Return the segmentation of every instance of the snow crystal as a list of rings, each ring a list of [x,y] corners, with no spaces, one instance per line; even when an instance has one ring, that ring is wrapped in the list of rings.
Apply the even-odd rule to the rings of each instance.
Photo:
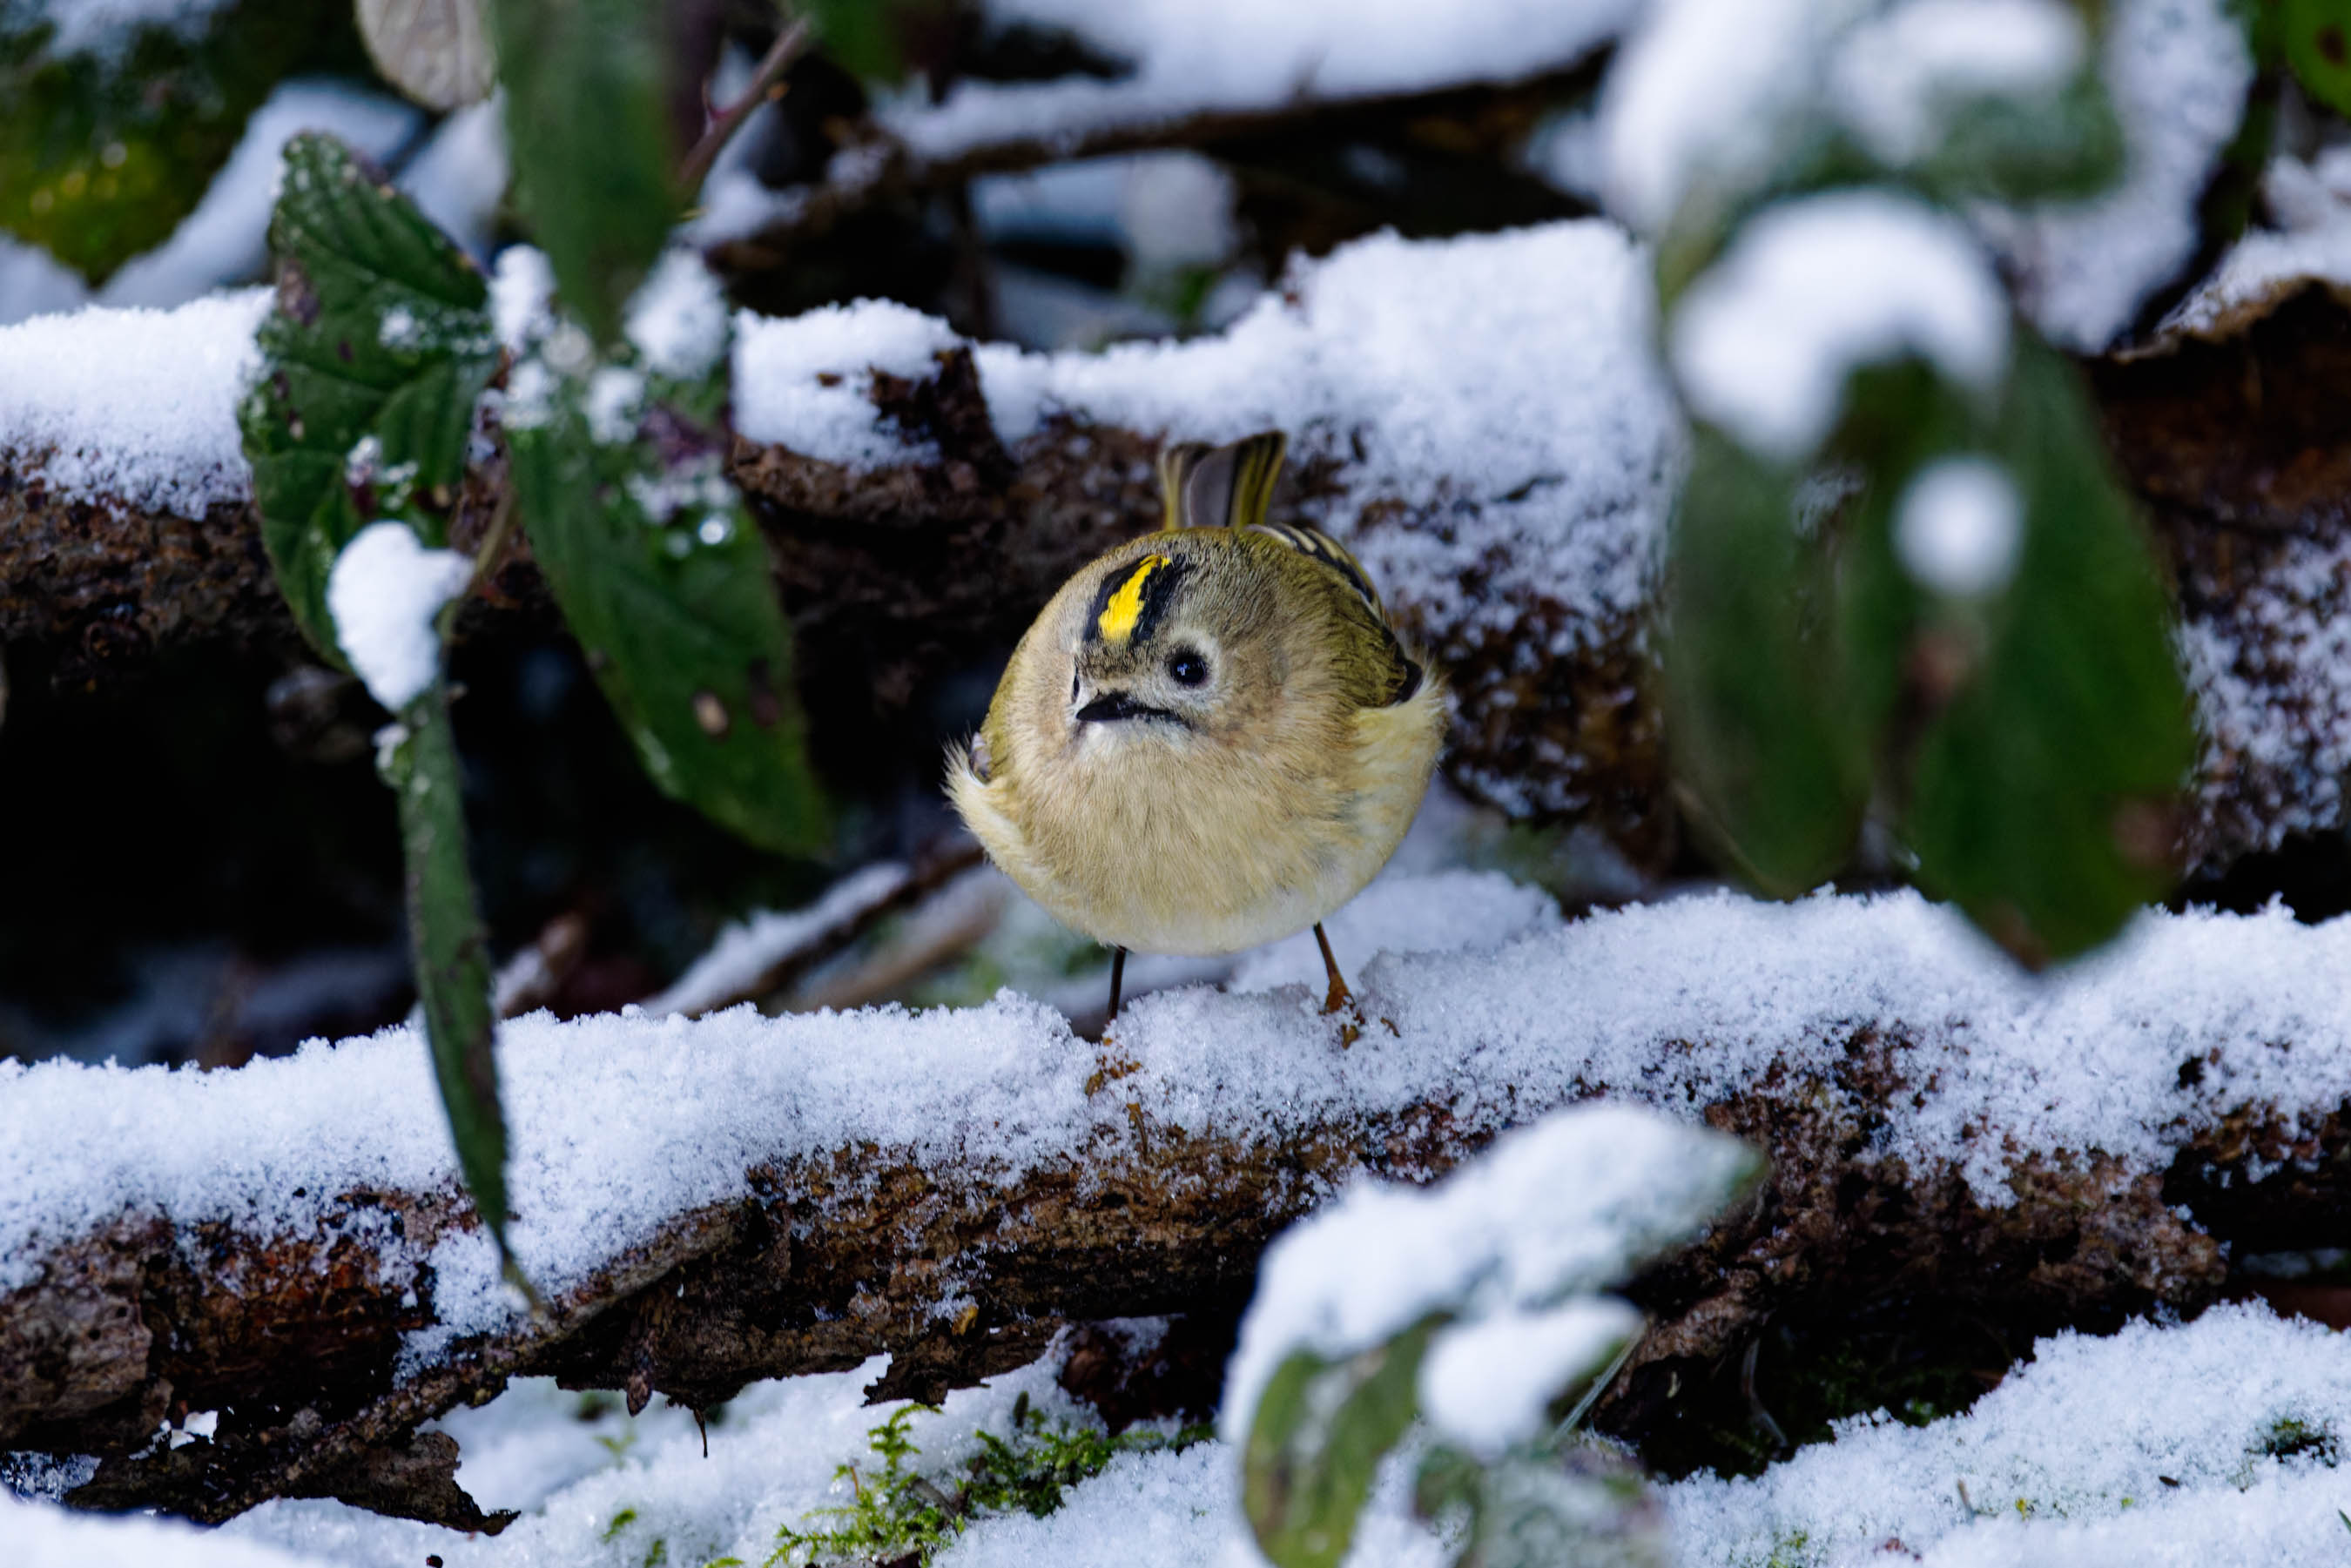
[[[2236,132],[2254,70],[2241,22],[2229,0],[2115,0],[2109,6],[2101,68],[2126,134],[2127,164],[2117,187],[2085,201],[2016,211],[1983,206],[1974,215],[2016,275],[2019,298],[2026,312],[2053,342],[2083,353],[2103,350],[2128,326],[2148,294],[2175,277],[2194,255],[2199,234],[2198,205],[2217,158]]]
[[[1839,1422],[1834,1441],[1807,1448],[1753,1479],[1696,1478],[1661,1489],[1685,1561],[1741,1565],[1860,1563],[1894,1538],[1931,1564],[2246,1564],[2339,1561],[2345,1549],[2340,1477],[2330,1458],[2351,1436],[2351,1341],[2312,1323],[2278,1320],[2260,1307],[2221,1305],[2184,1327],[2159,1328],[2139,1322],[2104,1340],[2066,1333],[2040,1343],[2032,1358],[1964,1413],[1915,1429],[1883,1415]]]
[[[1808,197],[1772,207],[1740,229],[1724,258],[1688,287],[1670,326],[1670,357],[1692,409],[1757,451],[1785,461],[1797,461],[1816,448],[1839,417],[1847,376],[1862,365],[1917,354],[1961,385],[1988,393],[2006,371],[2009,305],[1984,254],[1964,225],[1922,203],[1878,191],[1847,191]]]
[[[256,288],[197,301],[171,311],[89,308],[0,328],[0,453],[22,478],[43,480],[57,495],[113,497],[133,507],[200,519],[212,505],[242,503],[249,493],[249,471],[242,454],[235,411],[241,386],[259,364],[253,336],[271,303],[268,289]]]
[[[413,105],[328,79],[283,82],[252,116],[229,160],[214,178],[200,202],[162,246],[124,264],[98,292],[98,302],[111,306],[171,307],[195,298],[215,287],[260,276],[267,262],[266,233],[286,143],[301,131],[330,132],[366,157],[381,161],[413,138],[423,118]]]
[[[1618,1351],[1636,1339],[1643,1326],[1640,1312],[1624,1301],[1597,1298],[1571,1301],[1549,1312],[1499,1312],[1479,1321],[1450,1326],[1435,1335],[1417,1375],[1419,1408],[1439,1437],[1488,1459],[1542,1431],[1550,1423],[1551,1403],[1579,1379],[1596,1376]]]
[[[2012,575],[2022,544],[2022,504],[2006,468],[1995,459],[1980,456],[1938,458],[1910,481],[1897,503],[1894,538],[1897,556],[1909,576],[1930,591],[1952,598],[1977,598],[1999,590]]]
[[[715,944],[666,989],[642,1005],[648,1016],[691,1015],[745,994],[767,970],[818,936],[841,926],[902,891],[909,877],[905,867],[893,863],[879,863],[863,868],[841,881],[808,908],[785,913],[761,912],[723,931]]]
[[[645,367],[657,374],[678,380],[697,380],[708,374],[726,352],[728,329],[727,308],[718,285],[698,252],[687,247],[674,247],[664,253],[653,272],[630,300],[625,321],[626,335]]]
[[[1618,1282],[1632,1265],[1698,1229],[1754,1157],[1733,1139],[1624,1105],[1591,1105],[1563,1111],[1502,1136],[1485,1154],[1432,1189],[1365,1182],[1277,1239],[1260,1262],[1258,1285],[1228,1372],[1220,1428],[1228,1442],[1246,1441],[1263,1390],[1281,1362],[1301,1348],[1333,1361],[1372,1349],[1435,1312],[1512,1319]],[[1516,1416],[1477,1408],[1489,1345],[1473,1342],[1455,1357],[1454,1370],[1471,1382],[1448,1393],[1446,1407],[1479,1442]],[[1599,1318],[1577,1315],[1575,1330],[1587,1350],[1600,1343]],[[1538,1339],[1546,1355],[1563,1353],[1559,1333],[1547,1329]],[[1610,1334],[1624,1329],[1625,1319],[1610,1317]],[[1537,1390],[1537,1405],[1561,1389]]]
[[[595,442],[607,445],[625,444],[635,440],[645,393],[645,378],[642,372],[623,366],[601,365],[590,376],[585,403],[589,432]]]
[[[1842,116],[1880,161],[1898,168],[1931,153],[1949,125],[1949,113],[1983,98],[2054,95],[2081,69],[2089,44],[2080,13],[2057,0],[1904,0],[1857,25],[1840,44],[1831,68],[1831,82]]]
[[[1077,75],[1042,82],[962,81],[936,106],[912,98],[883,106],[883,122],[918,156],[942,160],[989,143],[1037,138],[1068,146],[1092,133],[1152,125],[1200,112],[1276,111],[1299,101],[1416,92],[1482,81],[1514,82],[1572,66],[1611,39],[1638,10],[1638,0],[1457,0],[1436,13],[1409,0],[1295,0],[1274,5],[1256,0],[1134,0],[1111,6],[1092,0],[992,0],[988,18],[998,26],[1019,23],[1072,32],[1100,53],[1133,63],[1133,73],[1110,80]]]
[[[407,523],[385,519],[363,528],[337,555],[327,586],[327,604],[334,618],[338,642],[373,698],[396,715],[430,686],[440,668],[441,636],[435,622],[444,605],[465,591],[472,573],[472,561],[457,552],[425,548]]]

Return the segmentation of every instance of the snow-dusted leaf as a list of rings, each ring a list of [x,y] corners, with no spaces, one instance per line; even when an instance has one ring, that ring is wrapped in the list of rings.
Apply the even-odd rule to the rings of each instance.
[[[410,99],[439,111],[454,110],[482,99],[490,90],[496,65],[488,47],[483,0],[357,0],[357,18],[361,36],[381,73]]]
[[[506,1177],[507,1136],[493,1049],[492,967],[468,865],[460,768],[448,713],[445,684],[437,680],[401,711],[401,727],[390,737],[380,758],[381,771],[398,798],[406,874],[406,897],[413,954],[434,1069],[466,1186],[503,1252],[507,1213]]]
[[[1917,854],[1921,882],[1960,904],[1975,923],[2029,965],[2070,956],[2106,941],[2143,904],[2161,896],[2172,882],[2178,795],[2195,757],[2189,703],[2169,638],[2170,609],[2143,529],[2112,474],[2099,432],[2072,369],[2039,345],[2020,340],[2016,371],[1992,441],[2022,505],[2022,543],[2011,582],[1978,621],[1962,609],[1918,632],[1948,653],[1957,689],[1920,737],[1904,834]]]
[[[356,52],[339,18],[305,0],[244,0],[173,18],[170,7],[87,5],[0,4],[0,228],[40,246],[96,285],[126,261],[163,243],[204,194],[208,183],[239,141],[248,118],[286,75]]]
[[[723,301],[697,259],[674,255],[628,310],[628,341],[614,358],[596,356],[579,326],[559,321],[517,369],[507,410],[514,484],[536,560],[651,776],[660,787],[754,843],[780,852],[813,852],[826,843],[824,803],[805,759],[788,627],[775,596],[768,546],[726,473],[729,323]]]
[[[1670,546],[1664,696],[1674,765],[1694,824],[1756,887],[1783,897],[1807,893],[1840,868],[1850,853],[1869,793],[1869,735],[1832,630],[1833,577],[1825,553],[1797,534],[1798,488],[1788,473],[1754,456],[1717,431],[1699,427]]]
[[[667,110],[672,52],[664,7],[625,0],[488,0],[517,193],[536,241],[547,253],[567,308],[603,343],[617,337],[623,303],[657,257],[680,205],[674,175],[679,154]]]
[[[296,621],[323,653],[340,658],[325,591],[334,559],[360,529],[379,517],[399,517],[429,545],[439,545],[465,465],[476,399],[498,367],[500,350],[490,324],[484,280],[465,255],[361,160],[333,138],[308,133],[287,143],[283,185],[270,226],[277,273],[277,304],[257,332],[264,369],[238,410],[265,544]]]
[[[1497,1461],[1484,1463],[1455,1449],[1438,1447],[1424,1458],[1415,1481],[1415,1511],[1435,1520],[1458,1512],[1468,1516],[1456,1568],[1553,1568],[1573,1563],[1578,1568],[1667,1568],[1677,1560],[1666,1536],[1664,1516],[1631,1464],[1598,1447],[1544,1443],[1523,1447]]]
[[[1377,1466],[1421,1407],[1432,1344],[1452,1346],[1441,1358],[1466,1385],[1438,1398],[1447,1428],[1508,1443],[1554,1399],[1574,1395],[1634,1331],[1635,1314],[1590,1299],[1665,1249],[1683,1243],[1761,1176],[1761,1160],[1734,1139],[1622,1106],[1588,1105],[1556,1113],[1511,1134],[1431,1190],[1367,1184],[1282,1236],[1268,1252],[1228,1375],[1222,1423],[1228,1439],[1244,1443],[1244,1502],[1259,1542],[1280,1568],[1327,1568],[1343,1558]],[[1499,1343],[1512,1346],[1526,1381],[1542,1384],[1533,1403],[1512,1388],[1497,1413],[1469,1408],[1493,1393],[1491,1354]]]
[[[1248,1433],[1244,1456],[1243,1503],[1258,1543],[1279,1568],[1334,1568],[1345,1556],[1380,1462],[1402,1437],[1416,1412],[1415,1381],[1430,1336],[1444,1320],[1433,1315],[1381,1344],[1335,1362],[1303,1348],[1291,1352],[1268,1381]]]

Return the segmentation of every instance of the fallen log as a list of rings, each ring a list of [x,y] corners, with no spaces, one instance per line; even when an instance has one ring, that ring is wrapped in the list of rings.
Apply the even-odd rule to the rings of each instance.
[[[1605,914],[1489,954],[1379,960],[1361,977],[1365,1007],[1395,1021],[1347,1049],[1305,992],[1161,992],[1123,1016],[1108,1046],[1078,1041],[1057,1016],[1016,998],[958,1012],[514,1021],[501,1038],[521,1259],[549,1301],[537,1319],[500,1291],[495,1256],[455,1185],[421,1044],[403,1030],[211,1075],[47,1065],[0,1077],[0,1446],[73,1457],[71,1501],[225,1518],[273,1496],[329,1494],[433,1517],[455,1454],[414,1440],[420,1423],[528,1373],[708,1408],[754,1379],[852,1366],[879,1350],[895,1358],[874,1395],[927,1396],[1034,1358],[1063,1324],[1113,1316],[1237,1309],[1269,1238],[1352,1179],[1437,1177],[1507,1127],[1595,1093],[1635,1100],[1740,1133],[1770,1153],[1773,1175],[1754,1203],[1635,1288],[1655,1327],[1598,1413],[1668,1469],[1705,1458],[1687,1430],[1721,1415],[1725,1373],[1774,1324],[1830,1335],[1921,1301],[2022,1336],[2160,1309],[2190,1314],[2231,1287],[2225,1242],[2273,1249],[2329,1244],[2351,1213],[2351,926],[2300,927],[2285,916],[2150,916],[2115,953],[2043,983],[2019,977],[1949,915],[1907,894],[1768,906],[1722,897]],[[1388,893],[1446,918],[1438,884],[1401,878]],[[209,1437],[187,1435],[186,1415],[217,1411]]]
[[[940,682],[998,658],[1069,571],[1155,518],[1152,457],[1167,435],[1226,436],[1268,423],[1290,429],[1297,459],[1276,514],[1325,525],[1364,555],[1404,623],[1438,655],[1460,697],[1446,764],[1458,785],[1524,818],[1588,826],[1641,872],[1668,866],[1680,844],[1646,647],[1654,563],[1677,463],[1677,418],[1649,360],[1646,277],[1635,252],[1608,225],[1583,222],[1440,245],[1368,241],[1294,275],[1285,293],[1217,340],[1045,357],[971,343],[901,307],[871,305],[749,327],[737,355],[740,425],[730,469],[758,513],[803,652],[801,678],[820,730],[904,711]],[[2120,470],[2147,502],[2180,592],[2186,653],[2209,738],[2181,841],[2185,862],[2202,873],[2347,820],[2338,780],[2351,762],[2351,664],[2333,651],[2351,520],[2331,479],[2351,460],[2350,308],[2316,290],[2235,339],[2088,367]],[[177,315],[127,396],[159,413],[117,413],[91,440],[126,443],[110,455],[67,439],[69,413],[0,435],[0,643],[40,643],[62,679],[89,683],[194,642],[298,648],[246,506],[231,411],[251,306]],[[524,552],[472,617],[553,616]],[[30,374],[29,338],[0,336],[0,367]]]

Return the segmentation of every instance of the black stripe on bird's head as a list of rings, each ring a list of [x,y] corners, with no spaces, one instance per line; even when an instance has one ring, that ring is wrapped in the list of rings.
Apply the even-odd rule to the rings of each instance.
[[[1083,632],[1087,643],[1122,649],[1150,642],[1191,570],[1188,562],[1165,553],[1154,551],[1109,576],[1098,592]]]

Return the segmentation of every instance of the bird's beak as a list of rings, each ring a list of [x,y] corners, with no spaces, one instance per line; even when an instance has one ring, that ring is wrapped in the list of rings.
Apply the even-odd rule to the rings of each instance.
[[[1138,705],[1126,693],[1113,691],[1097,694],[1075,710],[1075,718],[1081,722],[1102,722],[1128,719],[1147,715],[1158,714],[1159,710]]]

